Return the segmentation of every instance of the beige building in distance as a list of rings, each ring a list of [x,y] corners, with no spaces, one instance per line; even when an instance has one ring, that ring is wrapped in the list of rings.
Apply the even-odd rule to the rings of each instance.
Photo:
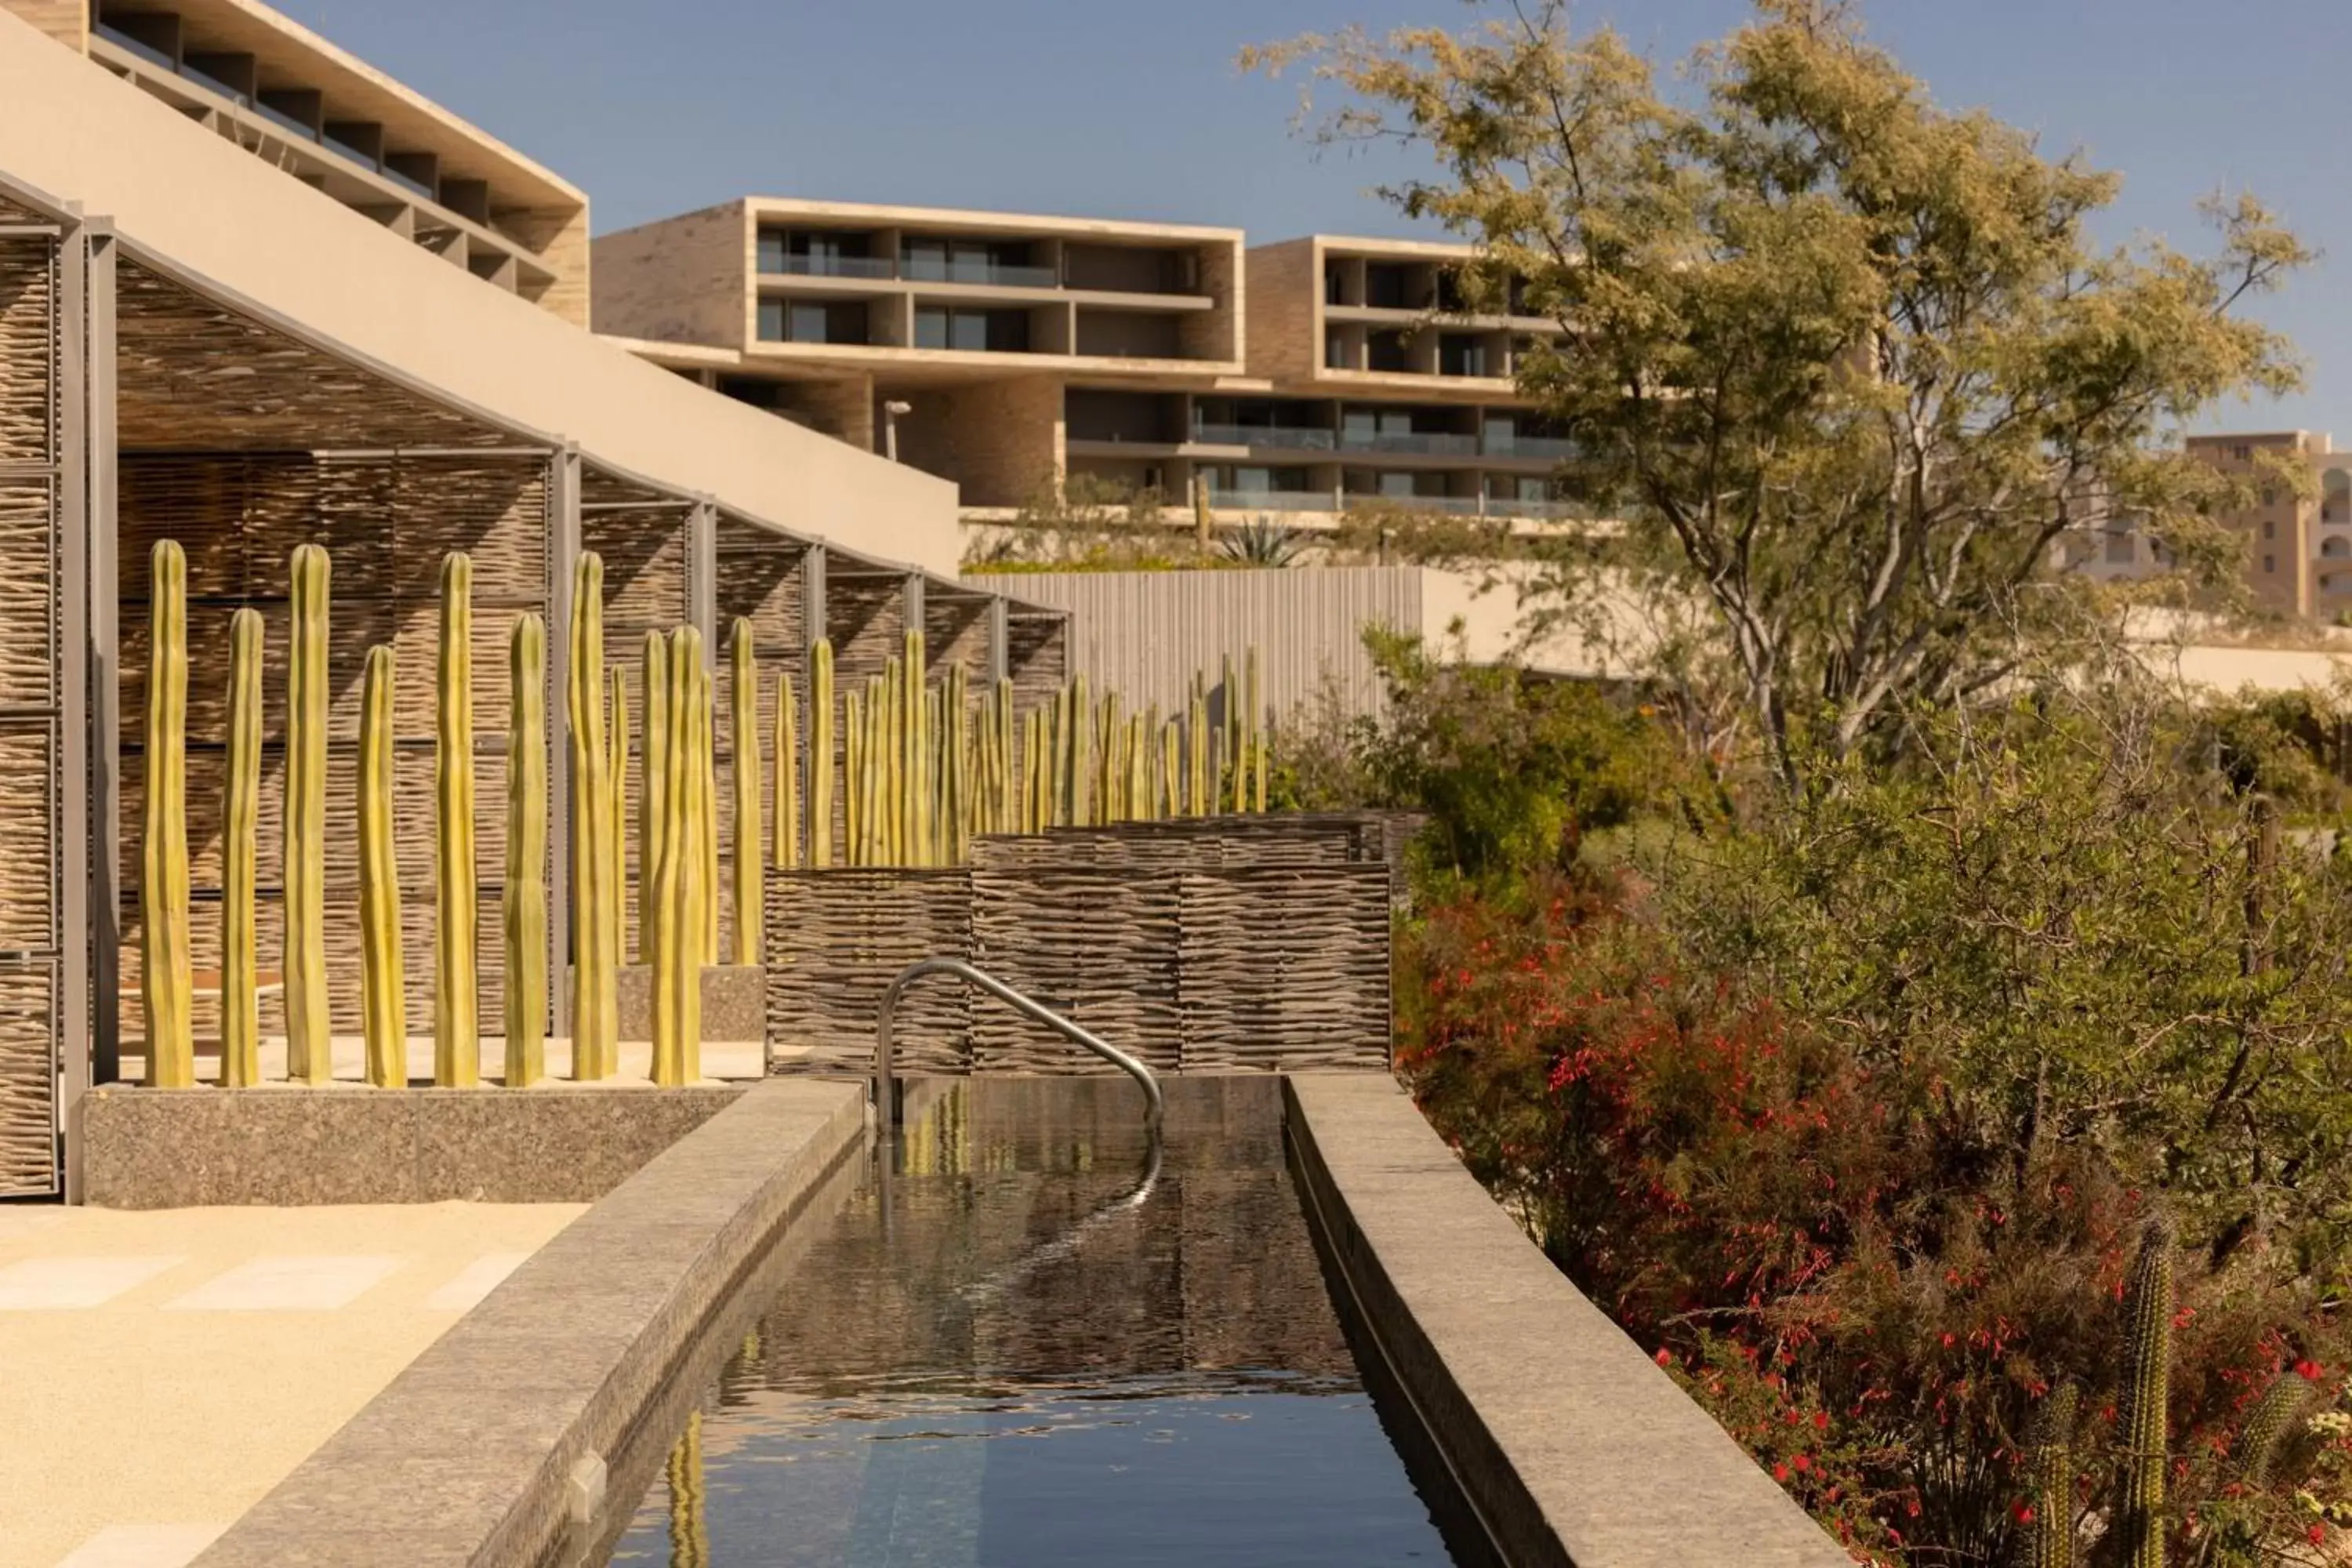
[[[1158,493],[1177,515],[1202,485],[1221,522],[1270,515],[1311,526],[1377,498],[1426,511],[1540,519],[1557,512],[1549,476],[1569,447],[1514,395],[1515,361],[1528,339],[1558,331],[1549,320],[1450,312],[1452,269],[1470,255],[1467,246],[1318,237],[1248,249],[1237,230],[751,197],[597,239],[593,325],[655,363],[866,449],[879,450],[958,483],[968,521],[1000,520],[1076,479],[1097,480],[1097,492]]]
[[[2246,576],[2257,605],[2280,614],[2334,620],[2352,610],[2352,453],[2335,447],[2328,435],[2299,431],[2232,433],[2190,437],[2186,444],[2189,454],[2227,471],[2245,474],[2260,461],[2285,460],[2312,473],[2309,497],[2298,496],[2284,485],[2265,484],[2255,505],[2221,520],[2246,537]]]

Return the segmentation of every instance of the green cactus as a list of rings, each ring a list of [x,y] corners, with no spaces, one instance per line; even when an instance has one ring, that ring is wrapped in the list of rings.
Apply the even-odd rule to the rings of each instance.
[[[479,1082],[477,935],[478,922],[472,698],[470,673],[472,566],[468,555],[454,552],[445,557],[440,573],[440,615],[436,672],[435,985],[435,1085],[470,1089]]]
[[[696,758],[700,770],[692,799],[695,815],[695,842],[702,858],[695,904],[700,918],[702,936],[699,963],[711,966],[720,963],[720,858],[719,853],[715,747],[715,688],[710,669],[698,661],[696,671],[698,700]]]
[[[1171,719],[1161,731],[1161,775],[1157,790],[1162,805],[1160,814],[1163,818],[1182,816],[1181,739],[1178,721]]]
[[[2073,1568],[2074,1536],[2074,1476],[2073,1443],[2079,1401],[2078,1386],[2068,1381],[2051,1392],[2036,1413],[2027,1436],[2025,1457],[2031,1467],[2033,1516],[2023,1539],[2025,1568]]]
[[[572,834],[574,897],[572,1029],[573,1078],[585,1082],[608,1079],[616,1068],[617,1003],[614,964],[617,953],[616,891],[609,883],[611,859],[604,844],[610,826],[604,702],[603,564],[596,552],[587,552],[575,563],[571,610],[567,701],[573,792]]]
[[[1253,809],[1264,812],[1265,742],[1259,651],[1254,643],[1245,649],[1242,717],[1244,757],[1247,760],[1247,789],[1236,788],[1235,809],[1239,811]]]
[[[903,634],[903,795],[904,853],[900,864],[921,866],[929,863],[930,813],[927,670],[924,633],[912,627]]]
[[[1188,709],[1186,816],[1206,816],[1210,810],[1209,731],[1210,728],[1207,706],[1201,679],[1196,672]]]
[[[695,825],[704,710],[701,688],[705,679],[698,631],[688,626],[674,633],[669,658],[668,739],[662,750],[666,772],[661,858],[655,882],[660,911],[651,962],[654,1005],[653,1079],[672,1088],[698,1079],[702,921],[700,880],[704,861]]]
[[[751,622],[740,617],[733,623],[730,637],[733,801],[732,877],[734,963],[756,966],[763,962],[763,912],[761,807],[761,762],[757,717],[759,681]]]
[[[2297,1373],[2291,1371],[2278,1375],[2257,1402],[2239,1436],[2235,1453],[2242,1481],[2252,1490],[2266,1489],[2278,1471],[2280,1459],[2294,1447],[2294,1440],[2304,1429],[2303,1417],[2318,1393],[2313,1384]]]
[[[527,1089],[544,1076],[548,945],[546,892],[548,766],[544,704],[545,626],[538,615],[525,612],[514,622],[509,652],[510,718],[507,754],[508,804],[502,923],[505,954],[505,1085]]]
[[[801,863],[800,751],[797,731],[796,695],[790,672],[778,673],[774,755],[772,864],[778,869],[796,869]]]
[[[1267,811],[1271,757],[1270,734],[1261,726],[1256,735],[1254,752],[1254,796],[1252,809],[1261,815]]]
[[[154,545],[151,563],[150,663],[144,736],[145,790],[142,875],[142,995],[146,1031],[146,1082],[152,1088],[187,1088],[194,1084],[189,919],[189,872],[185,822],[186,574],[184,553],[177,542],[166,539]]]
[[[651,963],[663,908],[656,882],[670,816],[667,805],[668,750],[673,728],[668,710],[671,683],[667,638],[660,632],[646,632],[642,647],[641,678],[645,697],[643,779],[639,795],[637,893],[639,963]]]
[[[259,1015],[256,904],[257,855],[263,697],[264,622],[259,611],[247,606],[236,611],[231,621],[231,673],[228,709],[227,772],[225,805],[222,929],[222,1087],[247,1087],[259,1082]]]
[[[1020,832],[1032,835],[1044,832],[1050,773],[1045,738],[1047,721],[1045,711],[1034,710],[1025,716],[1022,773],[1023,813]]]
[[[1238,757],[1240,734],[1239,691],[1232,654],[1228,651],[1221,654],[1217,700],[1220,711],[1219,737],[1223,743],[1221,754],[1229,761]],[[1231,797],[1224,778],[1220,773],[1217,782],[1219,798],[1216,810],[1226,810]]]
[[[618,668],[608,668],[606,792],[609,819],[605,846],[608,866],[608,881],[614,902],[615,974],[625,959],[626,858],[627,826],[626,805],[631,721],[624,671]]]
[[[289,1079],[318,1085],[332,1082],[331,1017],[327,975],[324,892],[327,749],[331,685],[329,665],[331,561],[320,546],[305,544],[292,552],[287,755],[283,801],[282,878],[285,909],[282,963]]]
[[[397,826],[394,807],[394,652],[388,646],[369,648],[363,668],[358,790],[362,1009],[366,1081],[381,1089],[406,1086],[406,1026],[400,892],[396,858]]]
[[[845,863],[852,865],[864,865],[863,837],[865,830],[864,783],[866,765],[866,717],[864,698],[854,690],[845,697],[845,752],[844,767],[845,789]]]
[[[834,858],[833,816],[835,788],[835,684],[833,650],[829,640],[820,637],[810,648],[811,717],[808,753],[808,864],[814,868],[830,867]]]
[[[2174,1233],[2169,1220],[2160,1215],[2147,1222],[2127,1288],[2126,1299],[2127,1369],[2120,1404],[2118,1427],[2124,1445],[2119,1491],[2114,1523],[2119,1548],[2114,1560],[2124,1568],[2164,1568],[2166,1551],[2167,1424],[2174,1295]]]

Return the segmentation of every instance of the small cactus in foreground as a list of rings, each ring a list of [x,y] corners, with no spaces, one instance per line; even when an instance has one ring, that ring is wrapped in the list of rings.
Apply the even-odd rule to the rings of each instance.
[[[662,752],[666,773],[661,857],[654,884],[659,906],[652,958],[653,1030],[652,1077],[655,1083],[676,1088],[699,1077],[698,1058],[701,917],[702,852],[691,819],[698,807],[693,776],[701,767],[697,753],[703,711],[698,691],[703,680],[698,634],[689,626],[675,633],[668,660],[669,693],[665,708],[670,731]]]
[[[2079,1402],[2079,1387],[2068,1381],[2052,1391],[2037,1412],[2028,1436],[2025,1457],[2032,1468],[2032,1515],[2024,1542],[2025,1568],[2074,1568],[2075,1500],[2073,1443]]]
[[[834,656],[830,641],[820,637],[810,648],[810,729],[808,796],[808,864],[817,868],[833,864],[833,837],[835,710]]]
[[[185,707],[187,679],[184,552],[175,541],[157,542],[152,555],[150,666],[144,737],[145,793],[142,902],[142,977],[146,1037],[146,1081],[150,1087],[185,1088],[194,1085],[189,922],[189,875],[185,822]]]
[[[435,1033],[435,1085],[473,1088],[478,1083],[478,923],[473,731],[470,668],[472,635],[471,561],[464,552],[451,552],[443,562],[440,583],[441,610],[436,663]]]
[[[732,768],[734,829],[732,841],[733,960],[737,965],[758,965],[762,962],[761,760],[757,719],[759,679],[751,622],[739,617],[733,624],[730,638]]]
[[[801,830],[800,751],[797,731],[796,693],[788,670],[779,674],[777,683],[777,716],[775,729],[775,771],[773,789],[773,866],[779,869],[796,869],[801,864]]]
[[[572,817],[573,899],[572,1024],[573,1078],[584,1081],[601,1080],[612,1075],[618,1019],[614,965],[617,956],[616,890],[608,885],[611,861],[604,841],[610,828],[604,704],[603,563],[593,552],[582,553],[575,565],[571,609],[567,701],[573,788]]]
[[[264,622],[257,609],[237,609],[231,622],[231,672],[228,707],[227,772],[225,805],[222,929],[222,1086],[227,1088],[248,1087],[259,1081],[258,957],[256,926],[257,855],[262,736]]]
[[[505,948],[505,1082],[508,1088],[527,1088],[543,1078],[547,988],[546,884],[548,766],[544,707],[545,626],[538,615],[527,613],[517,617],[509,643],[510,721],[507,759],[509,793],[502,926]]]
[[[2117,1426],[2123,1446],[2121,1481],[2114,1522],[2119,1548],[2114,1560],[2124,1568],[2164,1568],[2166,1558],[2165,1507],[2168,1462],[2167,1447],[2172,1320],[2174,1310],[2174,1232],[2168,1220],[2160,1216],[2147,1222],[2126,1289],[2127,1360]]]
[[[638,957],[641,963],[652,963],[662,908],[656,879],[669,819],[667,791],[669,787],[668,749],[671,738],[668,640],[660,632],[647,632],[644,638],[641,665],[642,689],[645,696],[643,778],[639,795],[638,866]]]
[[[394,797],[394,653],[389,647],[369,648],[364,666],[359,761],[358,824],[360,867],[362,1017],[367,1082],[381,1088],[404,1088],[407,1082],[404,986]]]

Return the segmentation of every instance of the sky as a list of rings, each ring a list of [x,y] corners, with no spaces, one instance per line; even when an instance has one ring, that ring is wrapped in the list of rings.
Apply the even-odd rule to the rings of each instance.
[[[1341,26],[1466,25],[1477,13],[1460,0],[276,0],[281,9],[568,177],[589,193],[599,234],[751,193],[1208,224],[1245,228],[1253,244],[1318,231],[1388,236],[1417,233],[1368,190],[1409,167],[1399,156],[1323,155],[1293,134],[1298,85],[1237,73],[1237,47]],[[2250,190],[2270,203],[2323,258],[2255,312],[2294,339],[2308,370],[2307,389],[2284,400],[2219,409],[2200,428],[2314,428],[2352,442],[2352,67],[2336,0],[1864,0],[1868,28],[1948,108],[1982,107],[2036,133],[2049,154],[2079,150],[2126,182],[2097,233],[2113,244],[2148,235],[2192,250],[2210,243],[2195,215],[2201,195]],[[1580,0],[1579,25],[1606,20],[1662,62],[1728,30],[1748,13],[1744,0]]]

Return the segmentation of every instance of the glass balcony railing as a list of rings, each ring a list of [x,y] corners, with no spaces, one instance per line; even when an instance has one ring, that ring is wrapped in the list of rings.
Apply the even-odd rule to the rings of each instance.
[[[1521,435],[1506,436],[1490,433],[1486,438],[1484,448],[1486,456],[1562,460],[1576,457],[1576,443],[1565,438]]]
[[[1339,445],[1341,450],[1450,456],[1476,456],[1479,447],[1477,437],[1447,433],[1380,433],[1360,430],[1347,430],[1340,433]]]
[[[1479,498],[1387,493],[1379,491],[1350,491],[1344,498],[1349,507],[1382,507],[1406,511],[1448,515],[1475,516],[1481,512]]]
[[[1059,289],[1061,280],[1056,270],[1050,268],[1002,264],[976,259],[943,259],[923,257],[907,257],[900,263],[899,276],[907,280],[1034,289]]]
[[[1521,500],[1503,498],[1489,498],[1485,503],[1485,514],[1494,516],[1554,520],[1568,519],[1580,515],[1580,510],[1575,503],[1557,500]]]
[[[1255,449],[1307,450],[1327,451],[1336,449],[1336,433],[1327,428],[1276,426],[1243,426],[1203,424],[1195,428],[1192,439],[1200,444],[1241,447]]]
[[[762,258],[762,272],[772,274],[874,279],[891,279],[895,274],[894,263],[887,258],[853,257],[849,256],[771,253]]]

